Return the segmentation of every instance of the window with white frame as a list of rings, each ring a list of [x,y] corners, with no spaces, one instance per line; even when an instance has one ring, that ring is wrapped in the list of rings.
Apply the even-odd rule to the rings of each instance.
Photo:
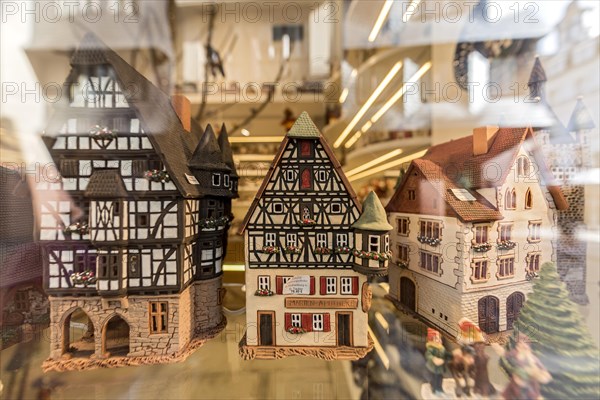
[[[390,248],[390,240],[389,235],[386,234],[384,237],[384,252],[389,252]]]
[[[284,211],[284,207],[282,202],[277,202],[273,203],[273,212],[276,214],[282,214]]]
[[[340,293],[343,294],[352,294],[352,278],[350,277],[341,277],[340,280],[340,286],[341,288]]]
[[[289,246],[297,246],[298,238],[297,239],[297,234],[293,233],[287,233],[286,236],[286,245]]]
[[[379,252],[380,246],[380,237],[376,235],[369,235],[369,251],[372,252]]]
[[[274,247],[276,244],[276,234],[274,233],[266,233],[265,236],[265,241],[264,245],[268,247]]]
[[[224,176],[224,185],[225,187],[229,187],[230,185],[230,176],[226,174]]]
[[[434,221],[429,221],[421,220],[420,223],[420,235],[428,238],[441,239],[441,226],[440,222]]]
[[[316,175],[317,181],[321,182],[325,182],[327,179],[327,171],[323,170],[318,170]]]
[[[324,326],[323,322],[324,318],[323,319],[323,314],[313,314],[313,331],[323,331],[323,326]]]
[[[337,290],[336,283],[336,277],[326,277],[326,294],[336,294]]]
[[[333,202],[332,204],[331,202],[331,207],[330,207],[332,215],[333,214],[341,214],[342,212],[342,207],[341,203],[337,202]]]
[[[529,253],[527,257],[527,266],[528,272],[539,272],[540,268],[540,253]]]
[[[289,169],[285,171],[285,180],[289,182],[293,182],[294,181],[296,177],[296,173],[294,170],[290,169]]]
[[[327,247],[327,234],[323,233],[318,233],[316,236],[316,247],[320,247],[322,248]]]
[[[529,225],[529,241],[536,242],[541,240],[541,222],[531,222],[530,220]]]
[[[283,276],[282,279],[283,286],[284,285],[293,277],[289,276]]]
[[[300,328],[302,326],[301,321],[301,314],[291,314],[291,326]]]
[[[348,246],[348,234],[344,233],[339,233],[341,234],[336,234],[336,246],[339,247],[344,247]]]
[[[270,277],[268,276],[259,276],[258,279],[258,289],[261,290],[270,290]]]
[[[220,174],[212,174],[212,185],[215,186],[220,186],[221,182],[221,178]]]

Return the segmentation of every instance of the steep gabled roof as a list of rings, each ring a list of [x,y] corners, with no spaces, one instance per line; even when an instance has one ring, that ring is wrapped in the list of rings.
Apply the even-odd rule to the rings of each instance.
[[[362,212],[359,218],[352,226],[352,228],[370,231],[388,231],[394,228],[388,222],[386,213],[384,208],[376,194],[372,190],[367,196],[362,206],[363,206]]]
[[[192,174],[187,165],[187,154],[191,153],[184,142],[186,135],[191,134],[185,131],[171,103],[170,97],[153,84],[95,36],[89,32],[72,56],[71,63],[73,67],[64,85],[77,82],[78,66],[83,65],[109,64],[114,70],[116,79],[129,105],[138,118],[143,129],[169,173],[172,182],[183,196],[202,196],[202,188],[198,185],[191,184],[185,179],[185,174]],[[49,132],[57,131],[73,111],[69,106],[67,96],[62,96],[49,123]],[[195,139],[191,137],[189,142],[193,143]]]
[[[221,150],[222,158],[223,162],[229,167],[231,171],[231,175],[234,177],[238,177],[233,157],[233,152],[229,141],[228,134],[226,129],[225,124],[223,124],[218,138],[218,143]]]
[[[475,191],[478,189],[499,187],[504,184],[516,159],[519,150],[526,140],[532,139],[532,128],[500,128],[491,140],[487,154],[473,156],[473,139],[472,135],[431,147],[421,159],[413,160],[410,166],[419,170],[423,175],[436,189],[445,202],[454,210],[461,220],[469,222],[502,219],[502,215],[496,207]],[[554,179],[547,167],[540,151],[537,147],[533,147],[532,152],[539,169],[540,184],[546,185],[558,209],[566,209],[568,205],[559,187],[554,184]],[[387,212],[393,212],[401,207],[400,202],[400,195],[409,174],[405,174],[405,178],[386,207]],[[474,201],[462,201],[456,197],[452,189],[467,189],[475,199]]]
[[[292,138],[312,138],[316,139],[320,137],[320,132],[310,117],[307,112],[302,112],[292,127],[287,133],[286,136]]]
[[[577,100],[575,107],[571,115],[567,128],[568,132],[577,132],[583,130],[590,130],[595,128],[595,124],[586,106],[585,106],[581,97],[580,96]]]
[[[267,186],[275,171],[276,166],[280,164],[284,152],[290,140],[295,139],[295,137],[290,137],[289,134],[285,136],[257,193],[250,207],[238,232],[241,235],[248,225],[249,221],[265,191]],[[351,199],[359,211],[361,206],[353,189],[342,169],[341,165],[335,156],[335,154],[317,128],[315,128],[319,134],[315,139],[318,140],[331,162],[334,169],[338,174]],[[306,112],[301,113],[302,120],[299,117],[295,124],[299,124],[301,125],[297,131],[302,131],[307,127],[314,126],[314,124]],[[306,139],[307,135],[299,137]],[[290,132],[294,129],[294,125],[290,130]],[[306,123],[310,120],[310,124]]]
[[[223,157],[214,132],[212,126],[209,124],[205,130],[193,154],[188,163],[188,166],[192,169],[196,169],[212,171],[230,171],[230,169],[223,161]]]
[[[93,198],[118,198],[127,197],[128,193],[125,186],[122,178],[118,169],[98,169],[93,172],[89,180],[89,182],[85,191],[85,196]]]
[[[20,284],[37,280],[42,280],[43,272],[43,263],[41,246],[37,243],[25,243],[13,246],[7,246],[0,250],[2,258],[2,265],[0,269],[0,288],[14,287]]]

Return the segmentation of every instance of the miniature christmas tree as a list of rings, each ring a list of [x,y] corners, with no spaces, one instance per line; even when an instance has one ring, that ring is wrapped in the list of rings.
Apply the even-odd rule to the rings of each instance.
[[[541,269],[539,278],[534,282],[533,291],[529,296],[515,324],[515,331],[527,334],[531,340],[531,348],[552,376],[552,380],[541,387],[543,398],[554,399],[583,398],[600,398],[600,374],[598,350],[574,302],[570,301],[568,292],[561,280],[553,263],[544,263]]]

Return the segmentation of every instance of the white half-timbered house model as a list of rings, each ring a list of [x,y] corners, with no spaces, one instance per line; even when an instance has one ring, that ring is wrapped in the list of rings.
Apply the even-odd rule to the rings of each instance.
[[[227,135],[223,128],[218,142],[210,125],[203,133],[191,117],[190,102],[182,96],[168,97],[92,35],[88,33],[70,59],[72,68],[64,86],[65,100],[57,105],[44,136],[45,141],[58,170],[39,185],[39,237],[44,250],[45,266],[44,284],[51,303],[51,352],[46,369],[65,369],[76,358],[78,368],[176,361],[182,358],[206,339],[224,328],[226,321],[221,311],[222,289],[222,263],[227,232],[231,221],[231,198],[237,195],[236,175]],[[73,320],[87,323],[88,333],[76,343],[71,330]],[[105,360],[118,355],[122,361]]]
[[[241,229],[245,239],[246,293],[247,331],[240,344],[240,355],[246,359],[271,359],[294,355],[306,355],[329,359],[356,359],[364,356],[373,346],[368,336],[367,313],[370,306],[371,292],[367,280],[367,276],[387,274],[389,251],[389,226],[383,207],[373,192],[364,203],[362,215],[355,195],[332,151],[308,115],[303,112],[285,137],[270,169],[251,206]]]
[[[541,150],[534,144],[532,128],[502,128],[488,126],[474,129],[472,135],[431,147],[423,157],[412,161],[386,208],[390,221],[394,226],[392,237],[393,260],[389,272],[390,295],[397,303],[418,314],[433,325],[455,336],[459,331],[458,322],[463,317],[476,321],[483,331],[490,333],[511,329],[542,264],[556,259],[555,231],[557,210],[567,208],[567,203],[544,162]]]

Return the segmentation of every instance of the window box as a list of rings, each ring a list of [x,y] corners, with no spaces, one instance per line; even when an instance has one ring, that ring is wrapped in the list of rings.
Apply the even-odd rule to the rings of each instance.
[[[360,258],[373,260],[380,261],[385,261],[390,259],[391,257],[391,252],[369,252],[362,250],[358,251],[360,250],[355,249],[353,252],[353,256]]]
[[[274,292],[268,289],[257,289],[255,292],[255,296],[267,297],[275,295],[274,294]]]
[[[64,233],[76,233],[80,235],[85,235],[89,233],[89,227],[87,222],[77,222],[77,223],[69,225],[64,228]]]
[[[264,246],[261,250],[262,253],[267,254],[278,254],[280,250],[279,251],[279,247],[273,246]]]
[[[148,181],[155,182],[165,183],[170,182],[170,177],[167,171],[162,170],[152,169],[153,170],[149,170],[144,173],[144,178],[148,180]]]
[[[440,244],[442,239],[430,237],[419,235],[418,237],[417,235],[417,240],[421,243],[427,244],[431,246],[436,246]]]
[[[504,240],[506,241],[501,241],[497,244],[497,248],[500,250],[510,250],[516,247],[516,243],[512,241],[508,240]]]
[[[285,251],[284,249],[285,254],[301,254],[302,252],[302,247],[295,246],[291,245],[287,245],[289,246],[286,246]]]
[[[490,243],[476,243],[471,246],[474,251],[477,252],[481,253],[489,251],[492,247],[492,244]]]
[[[303,334],[307,332],[306,330],[301,327],[298,327],[292,326],[288,328],[287,329],[286,331],[291,334]]]
[[[224,217],[217,217],[219,218],[211,217],[202,219],[198,222],[200,229],[213,229],[218,227],[225,226],[230,223],[230,218],[226,216],[222,216]]]
[[[90,270],[86,270],[81,272],[70,272],[70,278],[73,285],[82,285],[86,287],[89,285],[92,285],[96,283],[97,279],[94,272]]]
[[[539,274],[537,272],[531,271],[527,271],[526,274],[526,280],[529,281],[533,280],[534,279],[539,277]]]
[[[316,225],[316,221],[313,219],[307,218],[303,218],[305,219],[298,220],[297,223],[298,225],[303,226],[312,226]]]
[[[317,247],[313,250],[313,254],[322,255],[328,255],[332,253],[332,250],[326,247]]]
[[[349,254],[353,251],[352,250],[350,247],[346,246],[341,246],[343,247],[338,247],[335,249],[335,253],[338,254]]]

